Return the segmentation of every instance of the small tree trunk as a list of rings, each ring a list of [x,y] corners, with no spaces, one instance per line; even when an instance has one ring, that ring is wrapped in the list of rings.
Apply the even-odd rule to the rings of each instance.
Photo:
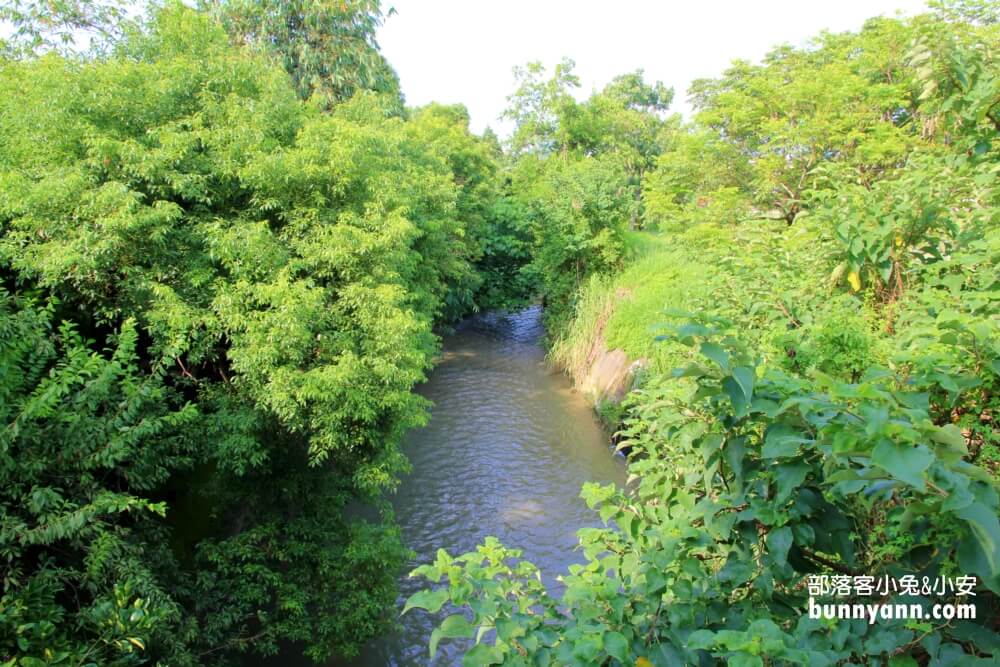
[[[635,230],[638,228],[639,216],[641,205],[641,196],[642,192],[641,188],[642,180],[642,174],[641,170],[638,174],[634,190],[634,201],[635,205],[631,215],[630,224],[629,226],[630,230]]]

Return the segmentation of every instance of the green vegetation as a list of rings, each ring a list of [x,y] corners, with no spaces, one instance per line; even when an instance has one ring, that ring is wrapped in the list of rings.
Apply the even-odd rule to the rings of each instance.
[[[391,625],[398,572],[408,556],[383,496],[407,465],[397,446],[403,431],[426,420],[426,402],[410,390],[423,379],[439,344],[433,328],[478,307],[517,303],[531,291],[518,272],[527,251],[503,187],[496,144],[470,134],[464,108],[404,109],[370,37],[379,17],[377,3],[303,3],[296,15],[321,34],[278,31],[270,4],[227,3],[202,12],[171,3],[93,52],[59,55],[48,50],[47,29],[118,19],[96,5],[64,6],[19,5],[23,37],[0,64],[0,355],[0,414],[0,557],[4,561],[0,625],[0,661],[7,665],[72,664],[230,664],[240,652],[275,653],[280,643],[297,642],[316,661],[353,652]],[[347,506],[362,503],[377,508],[368,521],[348,514]],[[264,35],[279,57],[251,43]],[[368,55],[346,51],[343,39]]]
[[[988,665],[1000,660],[1000,512],[996,389],[1000,380],[1000,138],[1000,41],[994,4],[954,2],[913,20],[873,19],[858,33],[825,34],[803,49],[779,47],[759,65],[737,62],[718,79],[696,82],[691,92],[698,112],[692,124],[664,118],[658,129],[659,156],[642,181],[641,232],[628,232],[620,212],[572,247],[600,246],[608,262],[549,263],[539,269],[560,272],[542,282],[563,309],[549,318],[553,358],[577,376],[586,372],[595,343],[649,361],[641,383],[622,403],[618,447],[629,453],[629,489],[586,485],[582,495],[607,526],[578,532],[585,562],[564,573],[561,599],[547,591],[534,566],[492,538],[469,555],[445,554],[413,572],[435,586],[410,598],[408,608],[457,607],[430,639],[477,637],[464,663],[516,665]],[[977,576],[976,620],[826,620],[806,616],[808,575]],[[615,158],[615,151],[576,146],[573,106],[556,95],[558,77],[546,90],[555,112],[518,117],[519,132],[546,136],[513,169],[529,161],[539,183],[568,161],[587,163],[586,173]],[[930,604],[956,600],[952,594],[927,592],[887,599]],[[864,603],[887,601],[879,596],[835,600]]]
[[[621,267],[626,255],[626,233],[641,211],[642,179],[659,152],[658,135],[665,122],[662,116],[674,94],[661,83],[645,83],[641,71],[618,77],[584,102],[577,102],[570,92],[580,84],[573,72],[574,63],[567,60],[556,66],[550,79],[539,62],[514,70],[519,83],[505,115],[517,124],[508,148],[515,159],[511,167],[512,198],[521,204],[523,229],[530,237],[534,251],[525,270],[544,295],[548,328],[559,332],[571,315],[579,287],[588,276],[609,273]]]
[[[517,125],[508,143],[470,133],[464,106],[409,108],[373,36],[385,16],[377,0],[212,0],[195,9],[172,1],[139,17],[120,0],[15,0],[0,7],[0,19],[13,29],[0,46],[0,553],[0,665],[226,665],[292,645],[317,662],[353,654],[393,623],[397,574],[409,557],[386,498],[408,466],[398,442],[427,418],[427,403],[415,393],[439,348],[438,329],[471,312],[544,300],[552,358],[574,374],[586,372],[594,347],[618,348],[647,363],[638,386],[620,405],[601,404],[603,418],[619,422],[618,446],[629,455],[629,489],[586,485],[583,496],[607,527],[579,531],[585,563],[571,568],[557,600],[519,553],[491,539],[471,554],[439,557],[414,571],[433,586],[409,599],[405,610],[455,608],[429,641],[476,636],[469,665],[988,665],[1000,660],[1000,434],[1000,138],[1000,13],[990,0],[945,0],[923,17],[872,20],[858,33],[822,34],[804,48],[779,47],[758,64],[741,62],[690,90],[697,112],[691,123],[666,114],[674,91],[633,71],[579,100],[573,62],[519,67],[506,116]],[[807,577],[814,574],[930,577],[976,575],[976,621],[833,621],[806,617]],[[955,601],[952,595],[924,593],[922,604]]]

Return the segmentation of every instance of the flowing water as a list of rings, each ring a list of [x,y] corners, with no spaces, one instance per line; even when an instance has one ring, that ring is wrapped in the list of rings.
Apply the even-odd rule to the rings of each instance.
[[[544,582],[551,587],[570,563],[582,561],[575,532],[581,527],[599,525],[599,521],[579,497],[580,487],[587,481],[624,484],[625,470],[620,457],[615,457],[587,402],[573,390],[566,376],[545,366],[539,307],[508,315],[487,313],[466,320],[445,340],[443,357],[419,392],[434,403],[429,424],[408,434],[403,448],[414,466],[392,501],[407,545],[417,553],[413,566],[431,561],[439,547],[457,555],[474,549],[487,536],[496,536],[508,546],[523,549],[525,557],[541,569]],[[434,662],[429,661],[427,643],[434,626],[446,613],[433,617],[422,610],[413,610],[400,619],[402,629],[373,643],[352,666],[459,665],[463,645],[443,641]],[[408,579],[403,575],[400,602],[423,586],[420,581]]]

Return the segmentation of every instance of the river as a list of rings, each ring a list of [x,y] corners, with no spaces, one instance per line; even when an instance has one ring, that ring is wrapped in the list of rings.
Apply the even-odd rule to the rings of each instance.
[[[535,307],[513,314],[484,313],[463,321],[445,341],[442,357],[418,392],[434,403],[428,426],[408,433],[403,447],[412,463],[412,472],[404,479],[392,502],[407,545],[417,554],[412,566],[431,561],[439,547],[457,555],[474,549],[487,536],[496,536],[508,546],[520,548],[542,571],[544,582],[551,587],[570,563],[583,561],[577,546],[576,530],[600,523],[578,495],[586,481],[624,484],[625,472],[622,458],[613,456],[607,439],[587,402],[573,390],[566,376],[546,366],[540,340],[543,333],[540,308]],[[433,662],[429,660],[427,645],[432,629],[445,612],[435,617],[417,609],[400,618],[401,629],[372,643],[351,666],[459,665],[463,647],[455,642],[443,641]],[[402,573],[400,603],[423,586],[420,580],[410,580]]]

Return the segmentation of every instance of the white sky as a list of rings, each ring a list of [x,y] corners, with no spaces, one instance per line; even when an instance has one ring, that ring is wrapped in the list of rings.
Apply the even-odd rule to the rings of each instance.
[[[473,130],[478,132],[488,125],[504,136],[510,129],[498,119],[514,86],[511,68],[538,59],[550,67],[566,55],[574,60],[584,96],[619,74],[643,67],[648,81],[661,80],[676,91],[672,109],[687,113],[686,90],[692,79],[718,76],[734,58],[756,61],[774,46],[783,43],[799,45],[822,30],[858,30],[866,19],[877,15],[916,14],[926,9],[924,0],[688,0],[684,1],[620,0],[383,0],[383,6],[397,9],[377,34],[382,51],[398,72],[408,105],[418,106],[433,101],[465,104],[470,112]]]

